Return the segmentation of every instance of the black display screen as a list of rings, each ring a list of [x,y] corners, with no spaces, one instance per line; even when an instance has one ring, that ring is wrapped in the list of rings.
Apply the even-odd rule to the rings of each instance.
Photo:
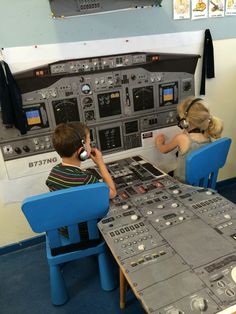
[[[125,133],[128,134],[136,132],[138,132],[138,120],[134,120],[136,121],[130,121],[125,123]]]
[[[99,137],[101,149],[103,151],[114,150],[112,149],[122,148],[121,133],[120,127],[118,126],[119,127],[115,127],[102,130],[99,130]]]
[[[174,213],[169,214],[162,217],[166,220],[173,218],[175,218],[177,215]]]
[[[147,87],[134,88],[133,91],[133,95],[134,111],[149,110],[154,108],[154,101],[153,90],[153,86],[145,86]]]
[[[120,92],[118,91],[114,92],[112,92],[100,94],[97,96],[98,100],[98,104],[99,114],[100,118],[108,117],[118,115],[122,114],[121,113],[121,105]]]
[[[69,122],[76,121],[80,121],[77,99],[76,98],[73,98],[69,99],[64,99],[60,100],[52,101],[52,105],[53,107],[56,124]]]

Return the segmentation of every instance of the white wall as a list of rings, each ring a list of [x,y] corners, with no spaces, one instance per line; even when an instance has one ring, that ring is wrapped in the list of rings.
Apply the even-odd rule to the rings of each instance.
[[[236,58],[235,54],[236,44],[236,39],[230,39],[226,40],[214,41],[215,65],[215,79],[207,79],[206,90],[206,96],[205,98],[208,103],[213,114],[221,118],[224,123],[224,135],[229,137],[233,140],[225,167],[220,171],[219,180],[231,178],[236,176],[236,164],[235,160],[236,152],[236,85]]]

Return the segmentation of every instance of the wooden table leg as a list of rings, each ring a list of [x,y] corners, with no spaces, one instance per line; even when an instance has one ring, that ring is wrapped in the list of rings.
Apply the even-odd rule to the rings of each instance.
[[[125,302],[126,290],[127,286],[126,288],[127,282],[126,284],[126,279],[121,269],[121,267],[119,271],[120,285],[120,309],[124,309],[125,307]]]

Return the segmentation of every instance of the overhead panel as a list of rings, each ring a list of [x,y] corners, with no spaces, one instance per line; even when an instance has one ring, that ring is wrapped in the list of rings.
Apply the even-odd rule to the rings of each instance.
[[[161,6],[162,0],[120,0],[116,1],[106,0],[49,0],[53,17],[66,17],[82,15],[91,14],[101,13],[105,12],[121,10],[132,9],[138,9],[142,8],[151,7]]]

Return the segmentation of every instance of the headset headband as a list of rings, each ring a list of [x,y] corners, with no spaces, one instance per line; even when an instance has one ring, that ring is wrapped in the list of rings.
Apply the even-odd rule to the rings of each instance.
[[[199,98],[195,98],[197,99],[193,99],[192,101],[188,106],[185,112],[185,118],[186,118],[191,107],[197,102],[203,99]]]

